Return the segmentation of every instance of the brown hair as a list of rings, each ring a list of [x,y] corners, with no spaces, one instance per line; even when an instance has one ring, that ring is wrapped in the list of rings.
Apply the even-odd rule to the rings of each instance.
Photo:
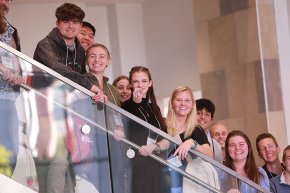
[[[122,76],[118,76],[113,82],[113,84],[116,88],[117,87],[117,83],[121,80],[125,79],[129,81],[130,82],[128,77],[123,75],[120,75]]]
[[[286,160],[286,151],[290,150],[290,145],[289,145],[283,150],[283,154],[282,161],[285,162]]]
[[[224,165],[234,170],[235,170],[232,158],[230,157],[228,149],[229,145],[229,139],[235,136],[239,136],[243,138],[247,144],[248,148],[248,154],[246,162],[244,168],[246,174],[249,179],[258,184],[259,184],[260,180],[259,174],[255,160],[252,147],[249,139],[245,133],[240,130],[232,130],[228,135],[225,144],[225,160]]]
[[[150,86],[146,94],[146,98],[149,98],[151,102],[152,106],[153,113],[154,113],[160,124],[162,130],[165,131],[166,131],[166,128],[164,119],[162,116],[160,109],[157,104],[156,99],[154,92],[153,83],[151,87]],[[142,72],[146,73],[150,81],[151,80],[152,82],[152,78],[149,69],[145,67],[141,66],[136,66],[132,68],[129,73],[129,81],[132,85],[132,78],[133,74],[138,72]]]
[[[266,138],[271,138],[274,142],[277,148],[278,146],[278,145],[277,141],[274,136],[270,133],[263,133],[259,135],[258,135],[256,139],[256,148],[259,153],[260,153],[260,150],[258,146],[258,143],[262,140]]]
[[[81,8],[74,4],[70,3],[65,3],[56,9],[55,15],[57,19],[57,21],[64,21],[75,20],[81,22],[82,22],[85,16],[85,14],[83,10]]]

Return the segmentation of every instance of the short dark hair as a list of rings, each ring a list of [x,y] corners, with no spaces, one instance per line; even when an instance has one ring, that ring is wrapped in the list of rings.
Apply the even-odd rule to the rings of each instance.
[[[198,111],[205,109],[207,111],[211,113],[211,118],[215,117],[214,116],[215,111],[215,107],[214,103],[210,100],[205,98],[200,99],[196,100],[196,104],[197,110]]]
[[[86,21],[83,21],[82,24],[83,27],[87,27],[91,29],[92,30],[94,35],[95,35],[96,30],[94,26],[90,23]]]
[[[259,150],[258,143],[262,140],[266,138],[271,138],[274,142],[277,148],[278,146],[278,145],[277,141],[274,136],[270,133],[261,133],[263,134],[259,134],[256,139],[256,148],[259,153],[260,151]]]
[[[85,16],[85,14],[83,10],[81,8],[74,4],[70,3],[65,3],[56,9],[55,15],[57,19],[57,21],[63,21],[76,20],[80,22],[82,22]]]

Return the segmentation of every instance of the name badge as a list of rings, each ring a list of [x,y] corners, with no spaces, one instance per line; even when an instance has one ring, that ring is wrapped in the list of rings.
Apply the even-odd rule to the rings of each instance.
[[[147,145],[154,144],[156,143],[156,140],[152,139],[149,137],[147,137]]]
[[[131,150],[131,146],[127,151],[126,153],[127,157],[131,159],[135,157],[135,152],[132,148]]]
[[[12,58],[3,56],[1,58],[2,64],[6,66],[8,68],[12,70],[13,70],[13,63]]]
[[[117,126],[123,127],[122,118],[121,120],[121,115],[119,114],[113,113],[115,122]]]
[[[82,126],[81,130],[83,134],[89,134],[91,130],[90,126],[86,124]]]
[[[178,159],[178,156],[176,156],[167,160],[170,164],[171,164],[177,167],[181,167],[182,166],[182,162]]]

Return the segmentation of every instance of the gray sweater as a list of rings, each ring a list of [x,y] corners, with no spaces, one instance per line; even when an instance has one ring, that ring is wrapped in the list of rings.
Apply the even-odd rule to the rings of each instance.
[[[290,185],[286,183],[284,175],[284,172],[281,176],[277,176],[270,179],[270,191],[273,193],[290,193]]]

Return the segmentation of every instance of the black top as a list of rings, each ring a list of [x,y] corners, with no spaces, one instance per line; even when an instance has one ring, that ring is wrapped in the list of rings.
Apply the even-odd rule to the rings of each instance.
[[[211,145],[210,144],[208,140],[205,132],[200,126],[196,126],[194,130],[191,135],[192,136],[190,136],[186,138],[184,138],[184,134],[185,134],[184,132],[179,135],[182,141],[183,142],[191,138],[192,139],[196,141],[199,145],[207,144]],[[168,156],[168,157],[172,155],[178,147],[176,147],[172,150],[171,150]]]
[[[156,127],[161,129],[160,123],[152,110],[152,107],[147,98],[143,98],[141,102],[142,103],[135,103],[132,98],[122,103],[122,108],[134,115],[147,122]],[[147,128],[134,121],[130,120],[129,123],[127,131],[128,131],[128,139],[139,145],[146,145],[148,135],[151,139],[155,139],[156,141],[160,141],[156,139],[158,138],[158,137],[156,133],[152,131],[152,132]]]
[[[131,193],[158,193],[162,192],[163,186],[163,178],[161,170],[162,166],[161,164],[149,157],[141,156],[136,152],[135,158],[131,159],[130,158],[132,180],[131,185]],[[143,120],[156,127],[160,129],[160,124],[157,119],[152,110],[152,107],[147,98],[143,98],[142,103],[135,103],[132,98],[122,104],[122,108]],[[149,135],[152,140],[160,141],[160,137],[154,132],[134,121],[130,119],[128,120],[123,120],[124,126],[126,131],[127,131],[126,135],[129,140],[140,146],[147,144],[147,138]]]
[[[184,134],[185,134],[184,132],[180,134],[180,137],[183,142],[189,139],[190,138],[196,141],[200,145],[207,144],[211,145],[210,144],[208,140],[205,132],[200,126],[196,126],[194,130],[191,135],[192,136],[190,136],[186,138],[184,138]]]
[[[266,172],[269,179],[273,178],[273,177],[277,176],[277,174],[270,172],[267,168],[265,163],[262,167]],[[285,166],[281,163],[281,165],[283,169],[284,170],[285,170]]]

